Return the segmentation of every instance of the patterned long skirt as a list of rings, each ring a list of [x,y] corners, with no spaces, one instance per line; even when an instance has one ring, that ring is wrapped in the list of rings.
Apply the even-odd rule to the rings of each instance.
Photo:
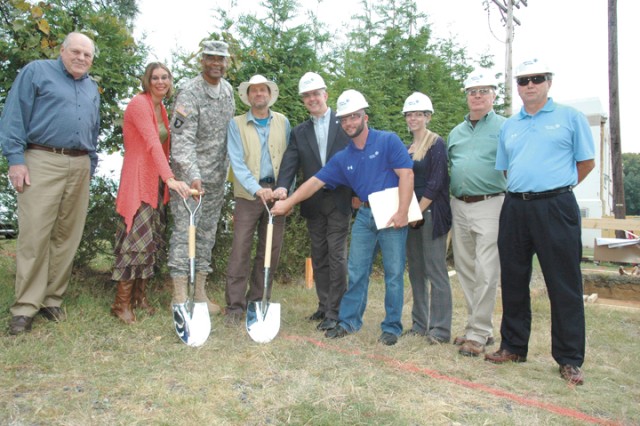
[[[134,218],[131,230],[127,233],[123,217],[117,225],[114,252],[116,258],[111,280],[120,281],[126,281],[136,279],[148,279],[154,275],[154,266],[161,261],[160,257],[165,246],[164,235],[165,222],[164,205],[156,209],[143,202]]]

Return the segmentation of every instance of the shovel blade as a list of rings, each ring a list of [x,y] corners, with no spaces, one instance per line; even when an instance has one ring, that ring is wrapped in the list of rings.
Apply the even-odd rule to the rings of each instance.
[[[279,332],[280,324],[280,316],[281,308],[280,304],[267,302],[263,312],[260,302],[251,302],[247,308],[246,329],[252,340],[258,343],[267,343],[274,339]]]
[[[192,313],[190,314],[186,303],[181,304],[175,304],[172,306],[175,329],[177,334],[183,343],[192,347],[198,347],[203,345],[208,339],[211,329],[211,323],[209,315],[208,308],[206,303],[194,303]]]

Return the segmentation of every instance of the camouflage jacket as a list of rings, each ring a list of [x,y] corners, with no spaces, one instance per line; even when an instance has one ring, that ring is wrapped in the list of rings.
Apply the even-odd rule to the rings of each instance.
[[[201,74],[186,83],[176,96],[171,123],[172,147],[171,145],[172,169],[178,179],[183,180],[189,184],[196,179],[201,179],[205,185],[210,184],[219,185],[223,182],[215,182],[215,177],[226,176],[229,162],[227,152],[226,136],[228,124],[235,114],[235,101],[232,86],[224,79],[220,80],[219,91],[207,83]]]

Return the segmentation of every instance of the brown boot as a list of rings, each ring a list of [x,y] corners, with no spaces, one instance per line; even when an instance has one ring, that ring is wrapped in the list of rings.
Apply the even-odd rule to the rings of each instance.
[[[133,291],[132,304],[134,309],[141,309],[146,311],[148,315],[154,315],[156,311],[155,308],[150,305],[146,297],[146,289],[147,279],[136,279],[134,284]]]
[[[206,284],[207,274],[203,273],[197,273],[196,278],[194,300],[196,302],[206,302],[208,307],[209,313],[213,315],[221,314],[221,309],[219,305],[216,304],[209,300],[207,296],[205,288]]]
[[[131,324],[135,322],[136,318],[131,306],[132,293],[134,284],[134,280],[127,281],[119,281],[117,287],[114,304],[111,307],[111,313],[127,324]]]
[[[188,277],[186,276],[180,276],[172,277],[173,291],[172,304],[182,304],[186,302],[187,296]]]

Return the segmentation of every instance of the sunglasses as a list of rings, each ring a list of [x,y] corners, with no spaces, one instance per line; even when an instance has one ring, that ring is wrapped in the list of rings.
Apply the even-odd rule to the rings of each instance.
[[[533,75],[535,76],[518,77],[516,80],[518,85],[521,86],[526,86],[531,82],[536,85],[538,85],[550,79],[548,77],[547,75]]]

